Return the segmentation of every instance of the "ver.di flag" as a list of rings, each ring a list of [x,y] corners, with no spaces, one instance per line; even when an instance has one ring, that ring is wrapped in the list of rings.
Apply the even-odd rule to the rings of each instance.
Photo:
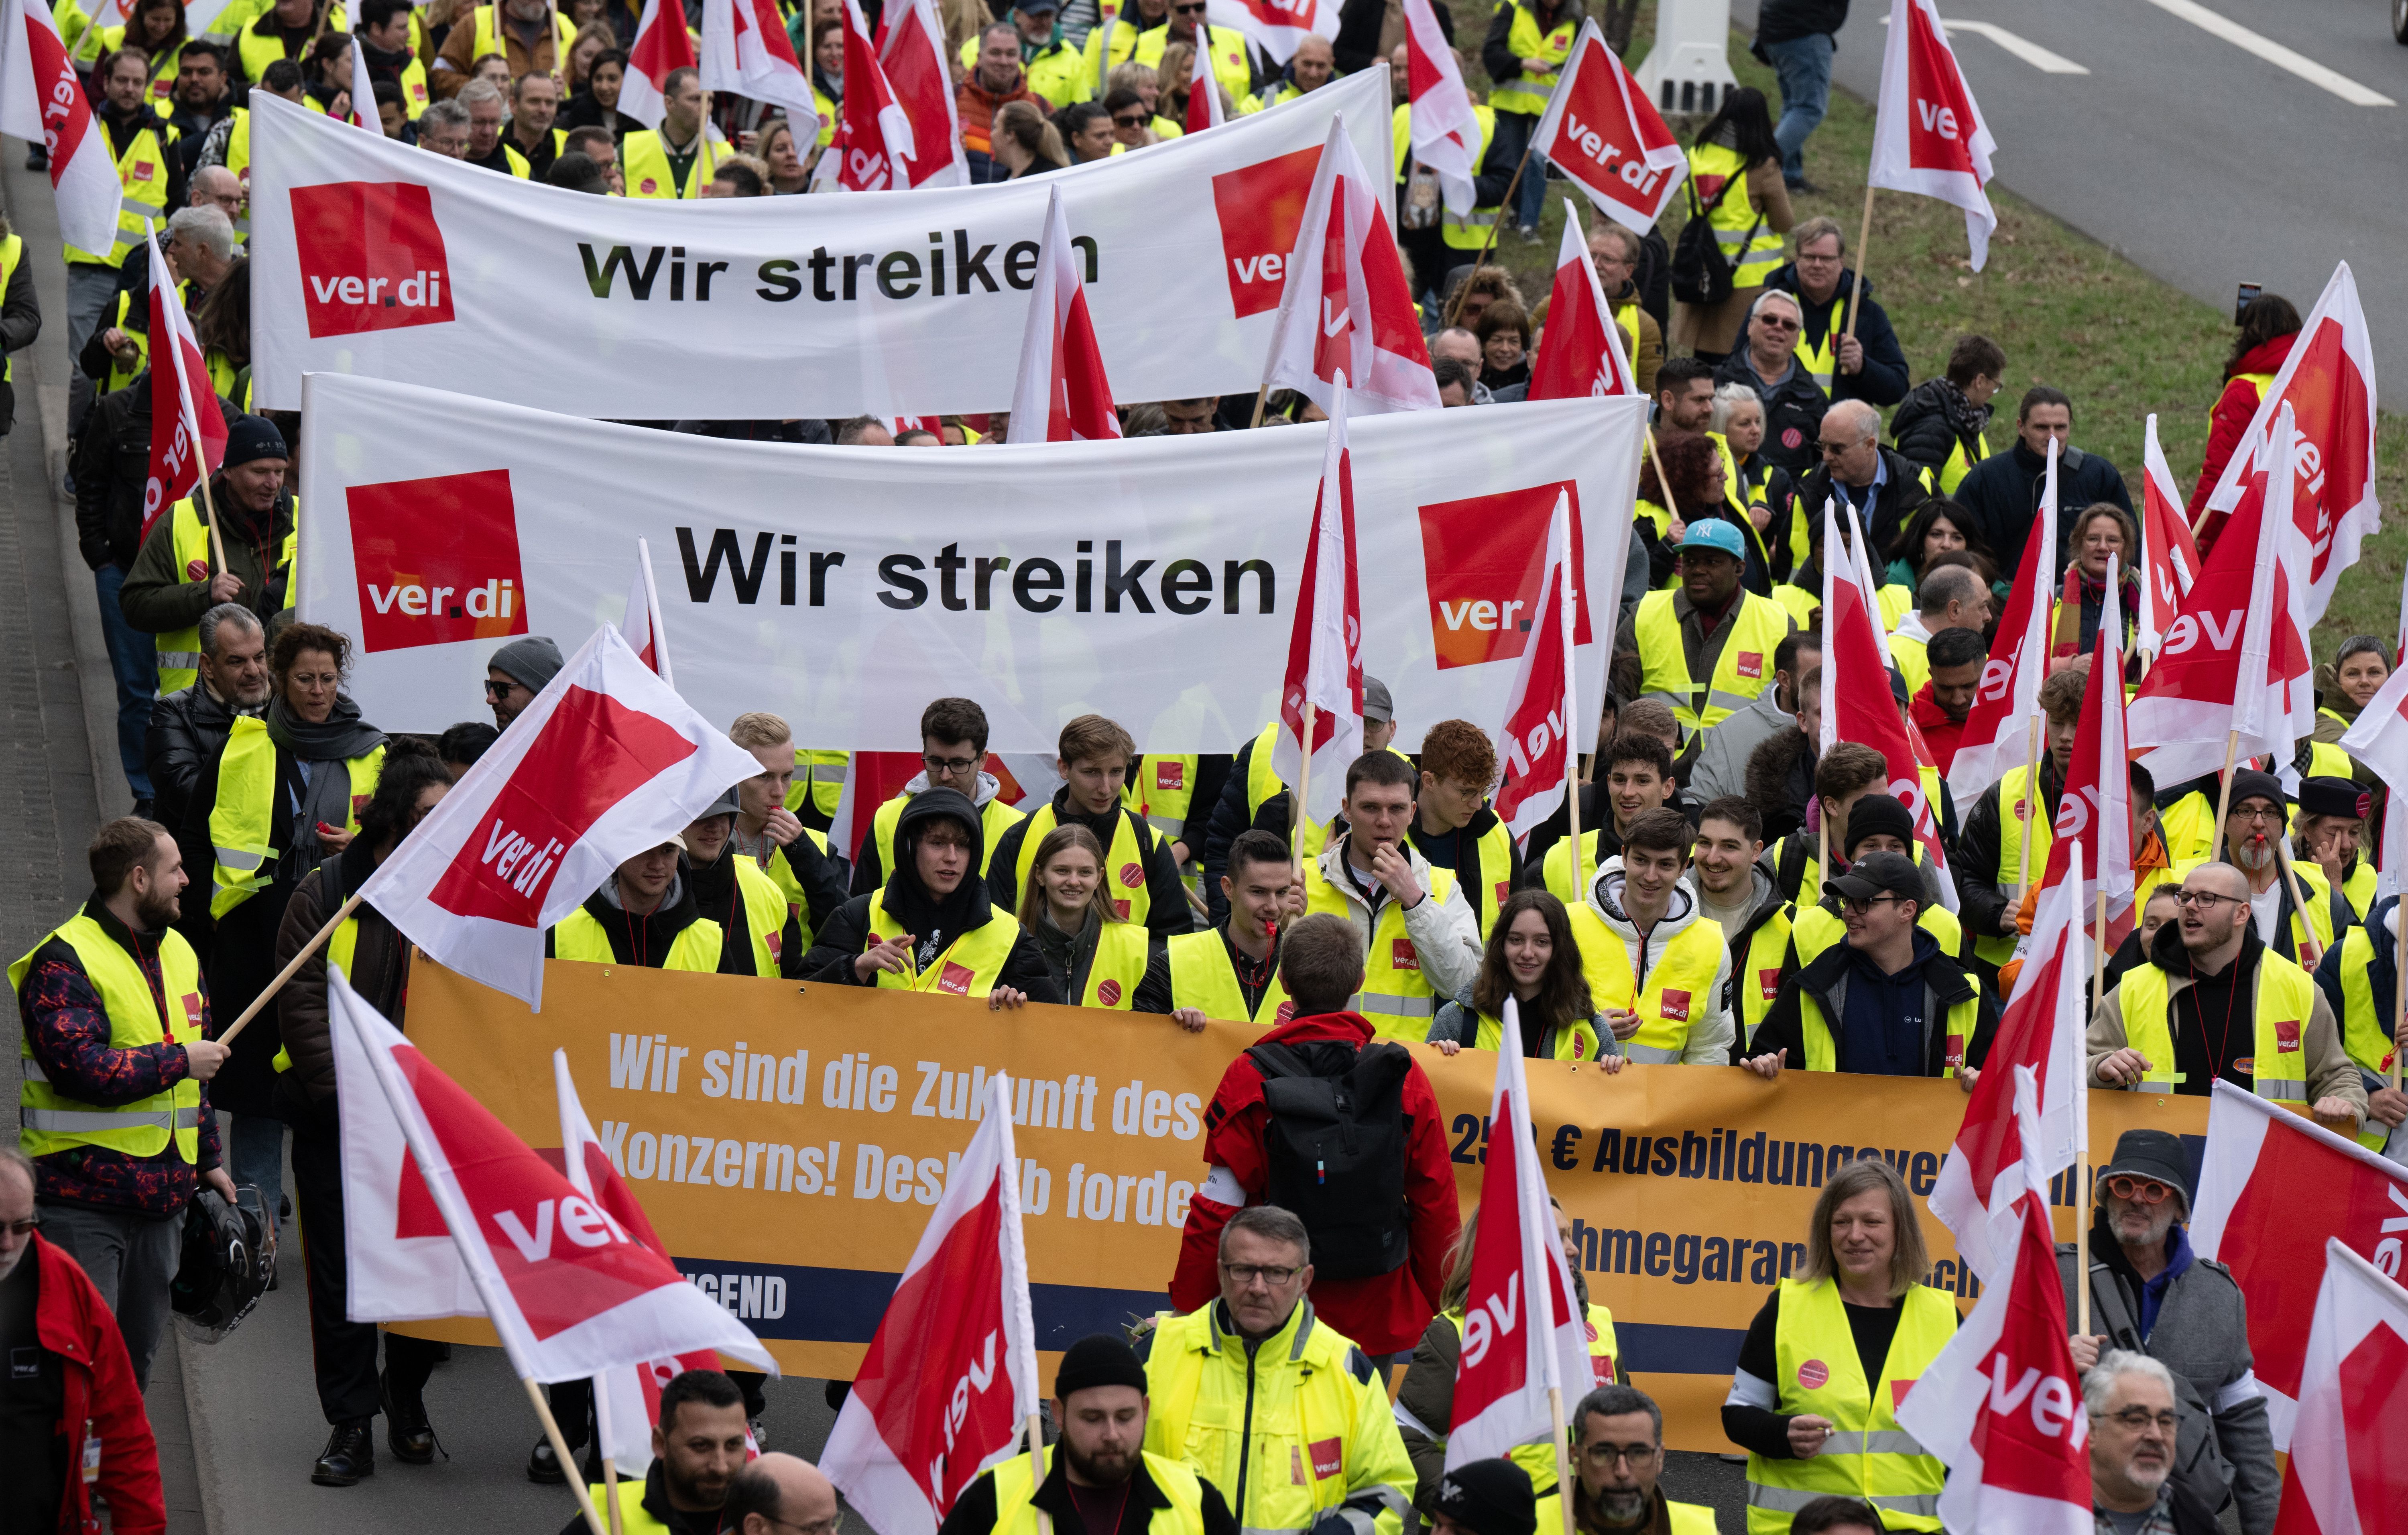
[[[2050,570],[2057,540],[2058,444],[2052,438],[2048,449],[2039,514],[2028,533],[2013,589],[1997,626],[1946,781],[1956,804],[1969,807],[2011,769],[2028,762],[2032,723],[2042,714],[2038,696],[2045,672],[2054,572]]]
[[[1483,137],[1476,113],[1447,36],[1438,22],[1431,0],[1403,0],[1408,88],[1410,154],[1437,176],[1445,212],[1461,219],[1475,207],[1479,154]]]
[[[2196,581],[2201,562],[2173,477],[2158,442],[2157,414],[2151,413],[2145,422],[2143,498],[2142,524],[2142,595],[2134,649],[2152,657],[2157,653],[2185,596]]]
[[[1998,221],[1985,192],[1996,145],[1956,63],[1934,0],[1892,0],[1879,93],[1875,139],[1868,177],[1869,186],[1912,193],[1951,203],[1964,210],[1971,269],[1978,273],[1985,264],[1987,244]]]
[[[1315,36],[1333,40],[1339,36],[1340,6],[1338,0],[1210,0],[1207,20],[1211,27],[1236,30],[1263,50],[1274,65],[1284,66],[1305,36]],[[1199,47],[1199,56],[1210,50]]]
[[[1208,37],[1199,38],[1199,45],[1193,50],[1182,127],[1185,134],[1191,135],[1222,125],[1226,120],[1219,85],[1211,66],[1212,59]]]
[[[839,108],[836,133],[814,173],[814,189],[853,191],[909,190],[912,185],[909,169],[917,146],[912,120],[895,97],[857,0],[844,0],[844,72],[847,88]]]
[[[664,114],[666,83],[669,74],[680,68],[698,66],[681,0],[645,0],[624,74],[618,111],[657,131]]]
[[[1532,366],[1527,395],[1530,400],[1638,394],[1637,384],[1622,345],[1624,337],[1606,299],[1573,205],[1567,198],[1565,225],[1551,293],[1545,341]]]
[[[1680,143],[1591,19],[1584,21],[1532,137],[1532,151],[1579,187],[1605,215],[1637,233],[1651,230],[1685,181],[1686,154]]]
[[[933,0],[892,0],[882,7],[878,42],[879,60],[895,100],[910,125],[914,151],[909,161],[909,184],[911,189],[968,186],[968,169],[958,122],[953,86],[943,47],[944,31]]]
[[[2329,1238],[2325,1244],[2326,1268],[2310,1325],[2302,1394],[2273,1535],[2375,1535],[2408,1528],[2408,1412],[2403,1412],[2402,1381],[2408,1378],[2408,1294],[2385,1270]]]
[[[794,124],[798,141],[807,141],[818,129],[813,86],[796,58],[775,0],[704,0],[701,43],[702,85],[707,92],[724,92],[780,107]]]
[[[1347,426],[1350,392],[1340,370],[1334,388],[1323,469],[1302,566],[1299,598],[1292,624],[1271,768],[1283,783],[1298,783],[1308,760],[1318,769],[1295,825],[1324,823],[1336,812],[1343,797],[1345,769],[1362,753],[1364,696],[1356,530]]]
[[[622,636],[639,662],[671,686],[675,685],[648,539],[637,539],[637,567],[628,596]]]
[[[48,7],[36,0],[0,0],[0,133],[45,146],[60,231],[67,246],[106,257],[118,240],[122,194],[110,140],[97,121]],[[86,27],[86,38],[96,38],[102,25],[96,21]]]
[[[1020,367],[1011,408],[1011,438],[1018,441],[1094,441],[1122,436],[1085,297],[1080,254],[1072,243],[1057,187],[1051,191],[1044,234],[1039,247]]]
[[[2121,565],[2116,555],[2109,555],[2107,585],[2071,759],[2059,797],[2049,855],[2042,877],[2045,885],[2069,875],[2090,892],[2084,910],[2096,911],[2093,901],[2104,897],[2107,926],[2103,946],[2112,953],[2135,923],[2136,877],[2132,866],[2128,739],[2121,645]]]
[[[351,82],[349,93],[350,112],[347,120],[355,125],[381,135],[382,125],[374,93],[374,82],[361,40],[355,34],[351,40],[350,56]]]
[[[150,460],[145,484],[141,534],[146,539],[156,519],[179,500],[196,495],[204,476],[214,473],[222,461],[228,436],[224,416],[214,393],[201,387],[211,376],[182,302],[181,291],[155,237],[145,238],[149,274],[150,397],[151,415]],[[199,408],[197,394],[207,394],[207,409]]]
[[[1574,650],[1572,594],[1578,583],[1578,565],[1573,553],[1570,496],[1560,496],[1549,524],[1543,585],[1508,700],[1504,723],[1497,742],[1501,779],[1492,796],[1493,809],[1517,844],[1552,813],[1577,775],[1578,736],[1570,659]]]

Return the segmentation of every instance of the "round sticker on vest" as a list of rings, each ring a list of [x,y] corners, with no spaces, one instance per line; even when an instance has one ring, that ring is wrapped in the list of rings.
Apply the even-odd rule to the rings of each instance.
[[[1096,985],[1096,994],[1098,1004],[1107,1007],[1116,1006],[1122,995],[1122,986],[1116,979],[1106,979]]]
[[[2255,1063],[2254,1056],[2245,1056],[2234,1059],[2229,1064],[2232,1070],[2248,1075],[2255,1076]]]
[[[1282,1000],[1275,1013],[1275,1023],[1283,1025],[1291,1021],[1295,1014],[1295,1003],[1291,1000]]]
[[[1798,1383],[1802,1389],[1816,1390],[1826,1385],[1829,1378],[1829,1370],[1824,1362],[1817,1358],[1807,1360],[1800,1364],[1797,1372]]]
[[[1118,879],[1125,887],[1131,889],[1139,888],[1144,883],[1145,876],[1141,865],[1136,862],[1130,862],[1122,866],[1118,871]]]
[[[655,193],[658,188],[657,179],[651,177],[646,177],[639,182],[639,192],[647,196]]]
[[[1782,436],[1782,440],[1784,447],[1793,450],[1801,447],[1804,441],[1802,431],[1795,426],[1784,427]]]

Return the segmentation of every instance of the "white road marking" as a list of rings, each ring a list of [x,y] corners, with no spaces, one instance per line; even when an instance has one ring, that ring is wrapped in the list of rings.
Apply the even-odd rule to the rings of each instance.
[[[1942,19],[1941,26],[1949,33],[1969,33],[1985,37],[2004,50],[2044,73],[2062,75],[2089,75],[2086,67],[1994,23]],[[1889,25],[1889,17],[1879,17],[1881,24]]]
[[[2329,92],[2355,106],[2386,107],[2398,105],[2391,99],[2191,0],[2147,0],[2152,5]]]

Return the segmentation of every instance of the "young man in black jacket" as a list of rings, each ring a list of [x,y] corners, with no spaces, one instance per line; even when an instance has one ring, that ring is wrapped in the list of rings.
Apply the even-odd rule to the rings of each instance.
[[[2042,573],[2053,584],[2062,577],[2074,513],[2095,502],[2111,502],[2131,517],[2133,510],[2121,471],[2104,457],[2084,452],[2069,443],[2072,416],[2070,397],[2061,391],[2042,384],[2028,390],[2018,405],[2016,442],[2011,452],[1991,457],[1966,475],[1954,495],[1999,563],[1999,579],[2013,581],[2020,567],[2026,539],[2036,522],[2045,478],[2047,443],[2054,437],[2059,451],[2057,546]]]

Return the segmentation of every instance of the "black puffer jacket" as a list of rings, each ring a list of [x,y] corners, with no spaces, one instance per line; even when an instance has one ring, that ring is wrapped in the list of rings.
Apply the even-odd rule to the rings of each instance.
[[[1732,351],[1716,369],[1713,380],[1717,388],[1727,383],[1743,383],[1757,393],[1766,413],[1766,430],[1760,452],[1765,460],[1788,472],[1793,479],[1799,479],[1820,463],[1817,440],[1821,423],[1829,407],[1829,399],[1802,367],[1796,365],[1779,383],[1768,387],[1750,366],[1744,344]]]
[[[149,474],[151,432],[150,377],[147,368],[136,374],[126,388],[105,395],[94,405],[72,448],[71,470],[76,489],[76,512],[79,552],[88,567],[96,570],[108,563],[130,572],[141,542],[144,495]],[[230,428],[240,413],[221,397],[210,396]]]
[[[1942,376],[1928,380],[1908,392],[1892,417],[1893,447],[1900,455],[1932,470],[1936,477],[1954,449],[1962,446],[1969,464],[1978,452],[1975,445],[1992,418],[1994,408],[1988,405],[1973,406],[1957,387]]]
[[[205,828],[187,827],[186,813],[205,767],[222,752],[230,734],[234,710],[199,683],[155,700],[146,738],[146,765],[154,787],[153,820],[175,830],[188,870],[206,869],[212,861]]]

